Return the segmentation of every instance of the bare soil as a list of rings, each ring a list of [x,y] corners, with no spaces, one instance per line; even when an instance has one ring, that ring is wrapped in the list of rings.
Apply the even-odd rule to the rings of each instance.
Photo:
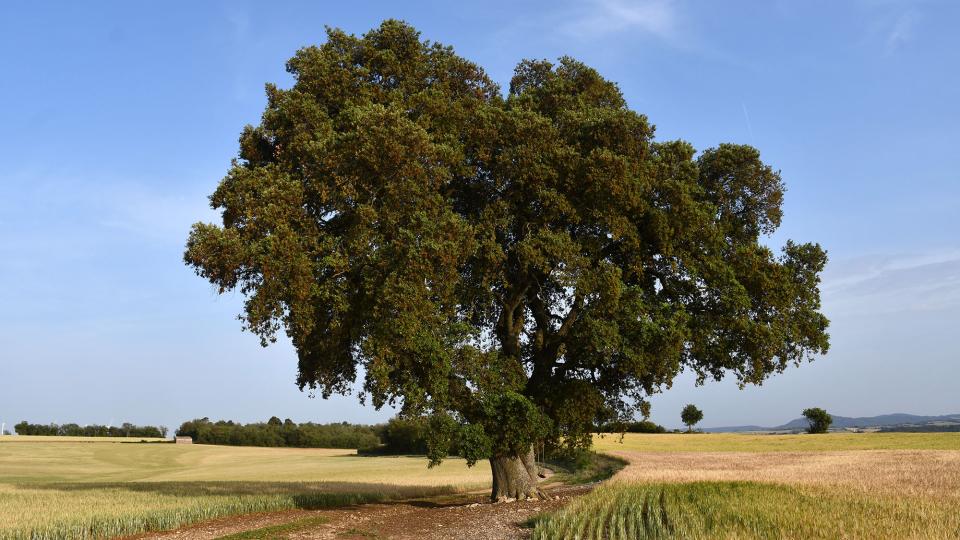
[[[322,516],[328,520],[324,524],[288,535],[290,539],[370,540],[378,539],[403,540],[509,540],[530,538],[532,530],[525,524],[536,515],[563,507],[572,499],[590,491],[596,484],[570,486],[560,485],[547,486],[551,500],[489,503],[489,495],[473,494],[441,500],[417,500],[361,505],[338,509],[311,511],[300,510],[247,515],[213,520],[172,531],[134,536],[138,540],[208,540],[240,532],[301,520],[308,517]]]

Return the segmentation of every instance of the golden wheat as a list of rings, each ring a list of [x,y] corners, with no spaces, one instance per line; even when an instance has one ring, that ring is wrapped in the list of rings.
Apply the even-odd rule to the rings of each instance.
[[[610,483],[555,514],[539,519],[534,532],[535,540],[559,539],[716,538],[745,539],[863,538],[960,538],[960,433],[932,434],[726,435],[629,434],[622,439],[609,436],[596,438],[598,447],[630,462]]]
[[[599,451],[630,450],[656,452],[778,452],[856,450],[960,450],[960,432],[952,433],[835,433],[811,435],[807,434],[782,435],[722,433],[710,434],[602,434],[594,436],[594,448]]]
[[[745,482],[695,482],[674,484],[621,482],[605,486],[575,501],[561,512],[537,520],[533,540],[600,539],[618,540],[657,539],[847,539],[937,539],[960,538],[960,505],[921,497],[879,495],[828,488],[805,487]]]
[[[630,464],[614,477],[615,482],[635,482],[753,481],[796,485],[852,488],[860,491],[923,496],[960,498],[960,451],[930,450],[872,450],[868,451],[801,452],[700,452],[676,453],[620,451],[610,453],[628,460]]]
[[[320,508],[395,498],[430,496],[489,485],[490,471],[486,462],[470,469],[458,458],[428,470],[425,458],[405,457],[361,457],[349,450],[226,447],[199,445],[147,444],[107,444],[83,442],[48,442],[0,444],[0,539],[104,538],[175,527],[201,520],[242,513],[299,508]]]

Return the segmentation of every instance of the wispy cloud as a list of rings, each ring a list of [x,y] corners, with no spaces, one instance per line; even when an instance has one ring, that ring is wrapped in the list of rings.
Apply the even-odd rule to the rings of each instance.
[[[920,254],[864,257],[840,262],[828,268],[823,285],[824,302],[829,311],[838,314],[883,314],[960,308],[960,249],[945,249]]]
[[[584,4],[584,6],[570,13],[566,22],[560,25],[561,30],[572,36],[584,39],[627,31],[641,32],[663,39],[670,40],[674,39],[677,31],[678,16],[675,2],[668,0],[594,0]]]
[[[917,12],[913,10],[908,10],[897,17],[892,27],[888,32],[886,37],[885,46],[887,53],[892,53],[903,47],[913,39],[919,16]]]
[[[131,183],[112,186],[102,197],[104,207],[98,222],[101,226],[125,232],[145,240],[161,242],[183,243],[191,225],[195,222],[203,220],[215,221],[218,215],[210,209],[205,196],[196,190],[190,196],[154,189],[140,184]]]
[[[211,189],[211,182],[199,182],[184,189],[183,185],[163,178],[152,182],[87,176],[63,177],[38,174],[10,179],[14,187],[10,197],[0,200],[0,216],[3,222],[18,223],[20,231],[10,228],[0,231],[0,254],[11,256],[20,251],[31,258],[53,246],[62,246],[65,253],[87,253],[129,239],[161,245],[182,245],[192,222],[216,220],[217,214],[208,207],[206,195]]]

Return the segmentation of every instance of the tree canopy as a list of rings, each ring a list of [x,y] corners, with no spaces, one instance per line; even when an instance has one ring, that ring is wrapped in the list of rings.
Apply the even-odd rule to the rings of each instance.
[[[817,407],[805,409],[802,414],[807,420],[809,425],[807,431],[812,434],[826,433],[832,423],[832,416],[824,409]]]
[[[431,462],[444,459],[455,437],[468,460],[523,456],[536,440],[582,448],[596,423],[628,420],[684,368],[696,372],[699,382],[732,374],[742,384],[755,383],[828,349],[827,320],[820,312],[818,282],[827,257],[819,245],[788,242],[778,255],[760,240],[779,226],[784,187],[779,174],[752,147],[727,143],[699,152],[685,141],[657,141],[648,118],[630,109],[617,86],[577,60],[521,61],[505,94],[479,67],[443,45],[423,40],[410,25],[392,20],[360,37],[329,28],[324,45],[301,48],[286,66],[296,82],[288,90],[267,84],[267,105],[260,124],[242,130],[239,155],[210,200],[223,217],[220,224],[196,223],[188,240],[185,261],[221,291],[240,290],[246,297],[242,320],[267,345],[283,330],[297,349],[300,387],[327,395],[349,392],[362,374],[361,399],[399,406],[406,416],[429,416]]]
[[[60,425],[53,423],[47,425],[30,423],[24,420],[14,426],[14,430],[19,435],[68,436],[95,437],[132,437],[161,438],[166,437],[168,429],[164,426],[139,426],[126,422],[119,426],[109,426],[93,424],[81,426],[75,423],[69,423]]]
[[[206,417],[183,422],[176,432],[177,436],[190,436],[195,444],[207,444],[241,446],[317,448],[373,449],[379,447],[381,442],[377,432],[379,428],[375,426],[350,424],[346,423],[317,424],[308,422],[298,424],[289,419],[281,420],[275,416],[265,422],[244,424],[228,420],[212,421]]]
[[[703,412],[693,404],[687,404],[681,412],[681,419],[684,424],[688,426],[688,431],[693,429],[691,428],[703,419]]]

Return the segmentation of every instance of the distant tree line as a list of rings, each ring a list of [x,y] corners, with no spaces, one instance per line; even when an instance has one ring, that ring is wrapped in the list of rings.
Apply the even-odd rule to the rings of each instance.
[[[422,455],[427,453],[428,424],[422,419],[392,418],[387,423],[372,425],[341,423],[318,424],[308,422],[299,424],[289,419],[282,420],[274,416],[265,422],[244,424],[227,420],[212,421],[207,417],[184,422],[176,432],[177,436],[191,436],[194,443],[239,446],[247,446],[356,449],[365,454]]]
[[[164,426],[139,426],[129,423],[124,423],[120,426],[90,425],[83,426],[73,423],[59,425],[54,423],[45,425],[41,424],[31,424],[26,421],[22,421],[13,427],[18,435],[64,436],[101,437],[126,437],[159,438],[166,437],[168,428]]]
[[[423,454],[427,452],[428,426],[427,422],[421,418],[409,418],[394,417],[385,424],[373,426],[374,430],[381,440],[381,445],[376,448],[367,449],[366,452],[376,452],[386,454]],[[597,426],[597,431],[604,433],[668,433],[667,429],[660,425],[648,420],[605,423]],[[456,440],[451,443],[456,447]]]
[[[381,447],[365,450],[370,453],[395,454],[408,454],[412,455],[423,454],[427,453],[428,423],[424,418],[408,418],[394,417],[385,424],[376,425],[372,427],[381,439]],[[667,429],[660,425],[648,420],[603,423],[595,427],[598,433],[667,433]],[[563,453],[564,448],[544,448],[537,450],[550,454],[556,452]],[[453,449],[458,450],[458,441],[451,441]]]
[[[289,419],[282,421],[274,415],[267,422],[244,424],[228,420],[212,421],[207,417],[184,422],[176,432],[177,436],[191,436],[194,443],[239,446],[322,448],[372,448],[380,446],[380,440],[374,426],[350,424],[346,422],[325,424],[305,423],[298,424]]]
[[[411,418],[393,417],[385,424],[373,426],[380,440],[379,447],[365,449],[368,453],[372,452],[397,455],[423,455],[428,453],[427,441],[428,435],[428,426],[426,420],[422,418]]]
[[[890,426],[884,426],[879,429],[880,432],[908,432],[913,433],[936,432],[960,432],[960,424],[927,424],[925,425],[912,425]]]
[[[598,431],[602,433],[619,433],[623,432],[630,433],[665,433],[669,430],[654,422],[647,420],[639,420],[641,421],[607,423],[598,427]]]
[[[428,451],[427,445],[429,426],[424,418],[393,417],[386,423],[373,425],[342,423],[317,424],[308,422],[299,424],[289,419],[281,420],[275,416],[264,422],[244,424],[228,420],[212,421],[207,417],[184,422],[176,432],[177,436],[191,436],[194,443],[236,446],[247,446],[356,449],[365,454],[400,455],[425,455]],[[651,421],[644,421],[613,423],[598,426],[599,432],[666,433],[665,428]],[[453,441],[452,445],[457,446],[457,441]]]

